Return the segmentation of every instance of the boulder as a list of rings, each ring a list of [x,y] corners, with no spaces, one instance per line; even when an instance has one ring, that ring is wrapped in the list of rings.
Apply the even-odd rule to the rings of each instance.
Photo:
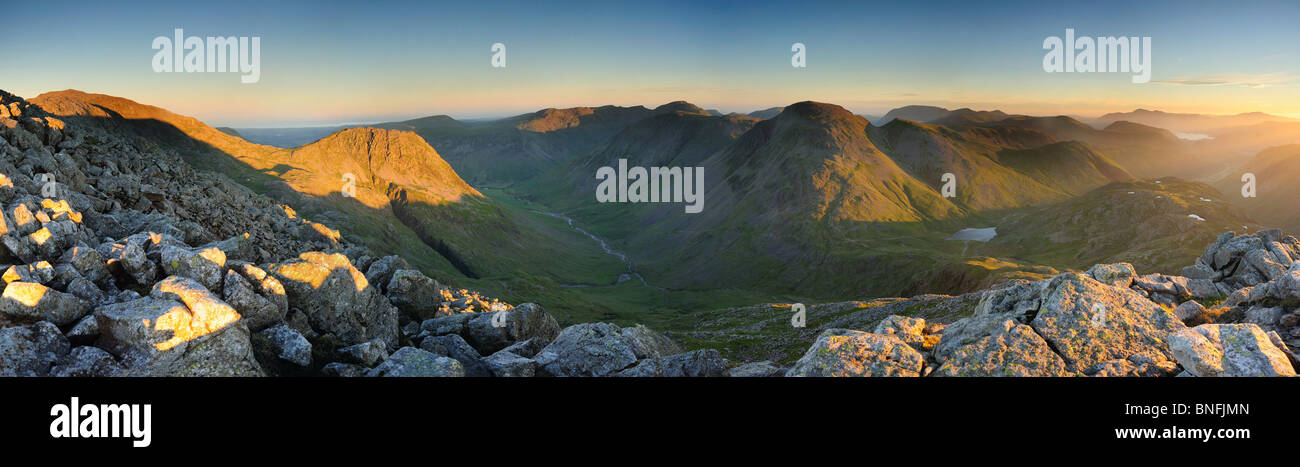
[[[0,328],[0,376],[40,377],[49,376],[57,363],[63,360],[69,352],[70,344],[56,326],[45,320],[32,324]]]
[[[6,285],[3,293],[0,297],[0,315],[15,321],[48,321],[59,326],[73,324],[91,312],[90,304],[74,295],[52,289],[38,283],[22,282],[13,282]]]
[[[298,332],[283,324],[278,324],[258,332],[259,335],[267,339],[278,358],[302,367],[310,367],[312,354],[312,344]]]
[[[1128,288],[1138,276],[1134,267],[1129,263],[1116,263],[1112,264],[1098,264],[1089,269],[1086,274],[1099,282],[1118,287]]]
[[[1274,345],[1264,331],[1256,324],[1204,324],[1169,335],[1169,345],[1174,357],[1186,371],[1198,377],[1235,376],[1295,376],[1296,372],[1285,353]]]
[[[225,273],[222,290],[225,301],[240,313],[251,331],[260,331],[285,320],[284,310],[253,290],[253,286],[242,276],[231,269]]]
[[[398,312],[380,292],[370,285],[365,276],[352,266],[345,255],[309,252],[303,254],[297,259],[273,265],[268,270],[284,285],[291,303],[306,314],[313,329],[334,334],[346,343],[354,345],[377,338],[387,349],[395,349],[399,341]]]
[[[722,376],[733,377],[771,377],[784,375],[782,369],[770,361],[761,361],[742,364],[729,369],[724,372]]]
[[[441,286],[434,280],[426,276],[417,270],[407,269],[400,269],[393,272],[386,288],[386,294],[391,303],[395,306],[405,315],[415,320],[422,321],[437,317],[442,300],[440,292]]]
[[[928,352],[939,342],[941,335],[926,333],[927,325],[925,319],[892,315],[879,322],[873,332],[874,334],[889,335],[895,335],[910,346],[919,351]]]
[[[479,353],[489,355],[519,341],[536,338],[548,342],[555,338],[561,332],[558,322],[539,305],[532,303],[526,303],[506,310],[489,313],[472,313],[465,325],[462,335]],[[494,325],[494,316],[497,312],[501,314]]]
[[[206,298],[194,299],[197,293],[182,291],[179,295],[187,297],[196,305],[194,310],[176,299],[159,297],[173,292],[159,292],[145,298],[101,307],[95,310],[103,347],[121,359],[129,375],[148,376],[260,376],[263,372],[254,357],[249,340],[249,332],[233,309],[208,302]],[[197,289],[207,291],[190,281]],[[162,287],[170,291],[176,287]]]
[[[161,266],[165,274],[193,279],[197,281],[209,290],[219,293],[222,289],[223,274],[225,269],[226,258],[224,252],[214,247],[198,250],[194,250],[173,246],[161,246],[160,250],[161,258]]]
[[[638,359],[655,358],[683,353],[684,349],[671,339],[642,325],[638,325],[621,329],[622,334],[629,342]]]
[[[536,361],[513,353],[506,350],[502,350],[491,355],[483,359],[483,362],[494,377],[533,377],[536,372]]]
[[[1081,274],[1068,273],[1055,276],[1044,290],[1041,308],[1029,324],[1064,360],[1069,371],[1088,373],[1093,366],[1109,360],[1125,359],[1132,355],[1144,354],[1165,360],[1172,360],[1165,339],[1171,333],[1182,331],[1186,327],[1171,311],[1156,304],[1132,290],[1105,285]]]
[[[1046,341],[1029,326],[998,315],[988,315],[958,321],[948,326],[934,351],[935,357],[941,364],[934,374],[942,376],[1070,376],[1064,360],[1050,348]]]
[[[125,371],[121,364],[108,352],[99,348],[90,346],[80,346],[72,349],[68,356],[51,371],[51,376],[64,377],[112,377],[122,375]]]
[[[381,341],[373,340],[358,344],[337,349],[338,353],[350,363],[354,363],[366,367],[373,367],[382,361],[386,359],[389,355],[384,344]]]
[[[384,362],[367,373],[367,377],[465,377],[464,369],[460,363],[454,359],[434,354],[424,350],[412,347],[403,347],[392,354]]]
[[[894,376],[913,377],[920,376],[925,360],[923,356],[896,336],[884,335],[841,329],[830,329],[820,334],[812,346],[786,373],[786,377],[830,376],[834,377],[847,376]]]
[[[540,351],[534,359],[537,363],[539,373],[555,376],[571,377],[580,376],[608,376],[626,368],[637,361],[633,345],[623,337],[619,326],[607,323],[585,323],[568,327],[559,333],[552,342]]]
[[[413,269],[407,261],[399,256],[393,255],[383,257],[371,263],[364,274],[366,279],[371,283],[382,286],[388,284],[395,272],[399,270],[409,270]]]
[[[322,376],[333,377],[364,377],[370,369],[357,365],[337,362],[333,362],[323,366],[321,370]]]
[[[491,369],[483,362],[483,357],[460,336],[455,334],[425,337],[420,344],[420,348],[434,354],[452,358],[461,363],[466,377],[488,377],[493,375]]]
[[[675,355],[641,360],[634,366],[616,374],[616,376],[649,377],[720,377],[732,365],[714,349],[703,349]]]

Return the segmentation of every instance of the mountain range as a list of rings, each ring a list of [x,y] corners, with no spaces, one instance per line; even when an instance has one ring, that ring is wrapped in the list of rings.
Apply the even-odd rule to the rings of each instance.
[[[704,310],[783,300],[812,302],[929,293],[961,293],[991,286],[1010,278],[1037,278],[1122,257],[1147,270],[1177,273],[1223,230],[1250,230],[1296,221],[1281,204],[1291,195],[1279,186],[1260,190],[1261,207],[1237,202],[1222,173],[1248,161],[1261,173],[1280,173],[1293,148],[1223,161],[1210,156],[1217,151],[1247,151],[1182,139],[1167,129],[1121,119],[1098,129],[1072,117],[1012,115],[997,111],[912,106],[894,110],[874,123],[835,104],[804,102],[744,115],[718,113],[679,100],[653,108],[604,106],[546,110],[493,121],[462,122],[444,115],[344,129],[298,147],[284,148],[248,142],[239,131],[215,129],[197,120],[122,98],[70,90],[44,94],[30,101],[63,118],[155,142],[188,161],[269,196],[379,252],[401,254],[437,281],[487,291],[510,301],[543,301],[563,323],[599,319],[649,323],[673,333],[693,328]],[[704,167],[706,209],[689,215],[673,203],[595,203],[596,168],[615,165],[620,158],[641,166]],[[997,227],[996,236],[986,243],[945,240],[961,229]],[[955,197],[943,196],[951,173]]]

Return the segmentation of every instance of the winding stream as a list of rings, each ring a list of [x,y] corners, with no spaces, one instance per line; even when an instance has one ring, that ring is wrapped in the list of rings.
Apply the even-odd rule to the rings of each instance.
[[[627,258],[625,254],[611,248],[606,241],[595,235],[575,225],[574,220],[571,218],[557,213],[535,210],[530,211],[564,220],[570,228],[590,238],[599,244],[604,253],[616,257],[627,266],[627,272],[620,274],[616,280],[615,285],[631,280],[634,278],[640,281],[644,286],[654,288],[650,286],[643,276],[633,270],[632,264]],[[591,285],[579,284],[563,284],[562,287],[578,288],[591,287]]]

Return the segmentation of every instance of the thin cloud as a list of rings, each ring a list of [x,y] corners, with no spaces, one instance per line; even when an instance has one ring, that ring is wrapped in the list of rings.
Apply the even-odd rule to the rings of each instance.
[[[1295,77],[1283,72],[1268,73],[1252,75],[1246,74],[1240,74],[1196,77],[1179,77],[1167,80],[1152,80],[1151,84],[1156,84],[1180,86],[1232,86],[1254,88],[1265,88],[1294,81]]]

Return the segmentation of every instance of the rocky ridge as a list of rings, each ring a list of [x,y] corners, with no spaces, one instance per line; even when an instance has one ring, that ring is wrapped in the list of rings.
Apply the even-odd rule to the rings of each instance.
[[[0,376],[544,376],[671,375],[716,376],[732,366],[715,351],[686,352],[674,342],[650,329],[597,323],[563,328],[541,306],[529,303],[513,306],[468,290],[445,286],[419,272],[399,256],[380,256],[344,241],[338,231],[302,218],[293,211],[220,175],[193,169],[176,154],[144,138],[134,138],[91,125],[70,125],[16,96],[0,91],[0,266],[5,284],[0,302]]]
[[[1294,376],[1297,357],[1290,348],[1300,343],[1300,240],[1275,230],[1246,235],[1224,234],[1179,276],[1139,275],[1129,263],[1098,265],[1085,272],[1067,272],[1043,281],[1020,280],[962,297],[931,296],[907,301],[909,308],[958,309],[977,303],[965,318],[931,320],[897,314],[873,321],[845,315],[817,336],[806,353],[788,368],[771,362],[733,363],[713,349],[687,351],[668,337],[641,326],[586,323],[563,328],[537,303],[512,305],[430,279],[397,256],[382,256],[343,241],[340,234],[219,175],[195,170],[171,152],[148,141],[67,124],[16,96],[0,92],[0,268],[5,285],[0,298],[0,376],[35,376],[601,376]],[[874,322],[870,331],[849,329]]]

